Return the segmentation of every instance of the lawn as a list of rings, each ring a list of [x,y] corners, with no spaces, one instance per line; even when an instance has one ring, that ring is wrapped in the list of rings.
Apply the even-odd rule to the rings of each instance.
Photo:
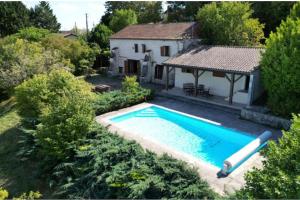
[[[20,118],[17,112],[14,98],[4,101],[0,102],[0,186],[8,190],[10,194],[10,197],[15,196],[19,196],[21,193],[30,191],[31,190],[37,191],[38,190],[42,193],[44,198],[49,197],[50,192],[45,182],[38,178],[38,166],[38,162],[32,161],[22,161],[16,154],[18,151],[19,146],[18,143],[20,139],[21,133],[19,129],[20,123]]]

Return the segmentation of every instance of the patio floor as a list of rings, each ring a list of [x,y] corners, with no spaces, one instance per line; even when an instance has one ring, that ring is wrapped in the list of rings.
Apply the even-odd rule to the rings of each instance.
[[[231,104],[231,105],[226,101],[224,97],[214,95],[214,96],[207,97],[198,95],[196,96],[191,95],[187,95],[184,93],[182,88],[178,88],[174,87],[174,88],[167,90],[162,90],[161,93],[166,95],[170,95],[174,97],[183,98],[191,100],[200,102],[207,103],[228,108],[230,108],[240,110],[244,107],[247,105],[232,102],[234,103]]]

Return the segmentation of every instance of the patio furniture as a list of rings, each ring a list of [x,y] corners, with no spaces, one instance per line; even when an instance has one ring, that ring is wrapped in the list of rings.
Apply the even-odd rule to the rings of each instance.
[[[96,85],[92,90],[94,92],[100,92],[98,93],[106,92],[110,91],[111,87],[109,85],[99,84],[100,85]]]
[[[202,95],[204,93],[205,89],[203,84],[199,84],[197,88],[197,94]]]
[[[193,94],[195,87],[193,83],[184,83],[183,86],[183,90],[186,95],[190,95]]]
[[[205,86],[203,84],[199,84],[197,88],[197,94],[207,97],[212,96],[214,95],[210,94],[210,89],[208,88],[209,89],[205,89]]]

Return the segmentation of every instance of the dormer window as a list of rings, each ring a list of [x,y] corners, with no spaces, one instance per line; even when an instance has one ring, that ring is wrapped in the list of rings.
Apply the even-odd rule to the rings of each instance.
[[[134,44],[134,47],[135,53],[138,53],[138,44]]]
[[[160,47],[161,55],[162,56],[164,56],[169,57],[170,55],[170,47],[168,46],[162,46]]]

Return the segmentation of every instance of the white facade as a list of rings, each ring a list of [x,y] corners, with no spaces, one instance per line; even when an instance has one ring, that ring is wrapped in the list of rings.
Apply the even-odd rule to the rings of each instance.
[[[110,39],[110,48],[115,54],[111,60],[111,66],[110,70],[112,74],[121,75],[125,73],[125,60],[134,60],[138,61],[140,69],[140,81],[162,84],[166,84],[166,67],[163,68],[163,74],[161,79],[155,79],[155,66],[160,65],[171,57],[180,53],[198,40],[194,39],[168,40],[154,40],[146,39],[148,40],[134,39]],[[233,102],[249,105],[263,93],[263,88],[260,82],[260,74],[258,69],[249,75],[248,89],[246,86],[246,79],[247,75],[243,75],[239,80],[234,83]],[[229,101],[230,83],[225,77],[219,77],[213,76],[213,72],[207,71],[199,77],[198,84],[204,84],[206,89],[210,89],[210,93],[216,96],[224,97],[225,100]],[[184,83],[194,83],[195,81],[193,74],[182,72],[182,68],[175,68],[175,70],[171,71],[169,75],[169,85],[179,88],[182,88]],[[169,56],[161,56],[161,46],[169,46]],[[142,53],[142,45],[146,45],[146,52]],[[135,44],[138,44],[138,52],[135,52]],[[146,54],[150,58],[146,61],[145,59]],[[238,78],[239,74],[234,76]],[[230,77],[230,73],[226,75]]]
[[[160,65],[165,61],[171,57],[177,54],[189,46],[189,45],[196,40],[191,39],[181,40],[151,40],[129,39],[110,39],[110,50],[116,49],[117,54],[116,57],[111,60],[113,66],[111,70],[115,74],[119,74],[119,67],[123,68],[122,72],[124,73],[124,65],[125,61],[129,59],[141,61],[140,62],[141,69],[147,65],[147,75],[143,79],[148,82],[152,82],[161,84],[165,84],[166,74],[166,68],[163,69],[163,74],[162,79],[155,79],[155,66]],[[163,46],[169,46],[169,56],[161,56],[160,47]],[[174,84],[173,79],[174,81],[174,71],[169,75],[170,79],[170,84]],[[150,55],[150,60],[146,62],[144,60],[146,54]],[[142,45],[145,45],[147,53],[142,53]],[[138,46],[138,52],[135,52],[135,44],[139,45]]]
[[[262,85],[260,81],[260,73],[258,69],[249,75],[249,84],[247,89],[246,86],[246,76],[248,75],[243,75],[239,80],[234,83],[233,98],[233,102],[242,104],[249,105],[261,95],[263,91]],[[198,79],[198,84],[203,84],[205,87],[205,89],[209,89],[211,94],[222,97],[228,101],[230,93],[230,82],[224,77],[219,77],[213,76],[213,73],[209,71],[205,71]],[[182,88],[184,83],[194,83],[195,79],[192,73],[182,72],[182,68],[175,68],[175,77],[174,86],[178,88]],[[235,75],[236,80],[240,75]],[[232,75],[227,74],[229,78]]]

